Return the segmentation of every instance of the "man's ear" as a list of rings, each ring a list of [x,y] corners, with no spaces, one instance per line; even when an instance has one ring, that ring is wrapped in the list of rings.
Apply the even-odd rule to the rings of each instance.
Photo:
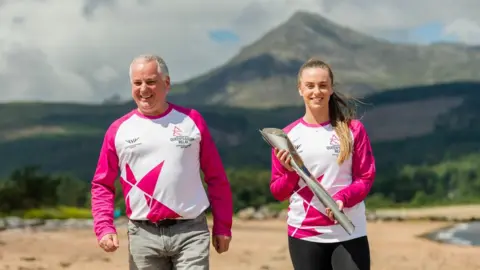
[[[169,75],[168,77],[167,75],[164,81],[166,85],[166,87],[169,91],[171,87],[170,79]]]
[[[166,93],[164,94],[168,95],[171,89],[170,77],[168,76],[166,76],[164,80],[165,86],[165,91]]]
[[[303,96],[303,94],[300,88],[298,88],[298,92],[300,96]]]

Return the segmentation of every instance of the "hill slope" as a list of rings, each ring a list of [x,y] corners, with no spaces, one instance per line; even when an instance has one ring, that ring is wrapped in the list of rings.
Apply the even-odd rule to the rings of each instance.
[[[365,104],[359,107],[359,115],[367,128],[374,144],[379,170],[388,169],[406,164],[434,163],[445,157],[457,156],[480,150],[480,129],[477,124],[480,119],[480,84],[464,83],[449,84],[393,90],[373,95],[363,100]],[[41,165],[47,171],[70,172],[86,180],[90,179],[93,172],[104,132],[110,123],[133,108],[133,104],[101,106],[66,104],[6,104],[0,105],[0,114],[10,116],[0,119],[0,155],[2,159],[0,166],[0,177],[8,174],[14,169],[32,164]],[[227,167],[238,168],[248,166],[264,169],[270,166],[269,149],[258,133],[258,128],[269,127],[283,127],[303,115],[304,107],[287,107],[268,110],[233,108],[218,106],[195,106],[205,117],[211,129]]]
[[[233,58],[224,65],[204,75],[173,87],[186,92],[173,96],[174,100],[195,104],[210,105],[218,104],[242,107],[268,108],[278,106],[288,106],[302,104],[295,90],[297,72],[301,64],[312,56],[320,56],[332,65],[342,91],[362,96],[389,89],[414,85],[427,85],[444,82],[478,80],[480,76],[480,48],[454,44],[436,44],[428,46],[397,44],[374,38],[338,25],[318,15],[299,11],[283,24],[273,29],[259,40],[245,47]]]

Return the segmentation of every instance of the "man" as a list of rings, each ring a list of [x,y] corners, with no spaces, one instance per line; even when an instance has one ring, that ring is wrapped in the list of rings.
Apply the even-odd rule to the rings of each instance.
[[[161,57],[153,55],[135,57],[130,66],[130,77],[132,85],[132,97],[138,107],[112,123],[106,132],[92,183],[92,211],[94,222],[94,230],[101,248],[108,252],[114,251],[120,246],[113,220],[115,190],[114,183],[119,171],[126,207],[126,214],[128,218],[129,260],[130,269],[183,269],[187,270],[209,269],[209,256],[210,234],[204,211],[211,206],[213,216],[212,243],[218,253],[227,252],[230,242],[233,211],[231,190],[218,152],[205,121],[199,112],[193,109],[184,108],[166,101],[166,97],[170,87],[170,79],[167,66]],[[204,179],[207,185],[208,196],[202,184],[200,169],[204,174]]]

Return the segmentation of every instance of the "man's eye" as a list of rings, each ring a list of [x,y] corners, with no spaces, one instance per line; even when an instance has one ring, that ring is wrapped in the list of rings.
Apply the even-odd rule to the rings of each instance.
[[[149,85],[153,85],[157,82],[153,81],[147,81],[147,84]]]

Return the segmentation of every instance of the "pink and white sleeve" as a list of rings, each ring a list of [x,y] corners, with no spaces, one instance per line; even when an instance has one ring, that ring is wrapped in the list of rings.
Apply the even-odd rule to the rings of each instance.
[[[233,219],[233,197],[230,185],[219,153],[205,121],[199,112],[192,109],[189,114],[196,124],[199,129],[201,134],[200,149],[200,167],[204,174],[204,180],[207,185],[207,191],[213,216],[213,226],[212,231],[213,235],[221,235],[230,236],[232,235],[231,231]]]
[[[354,206],[364,200],[370,191],[375,179],[376,171],[375,161],[370,141],[365,128],[361,122],[357,120],[351,122],[350,127],[354,137],[354,147],[352,157],[352,183],[348,186],[334,195],[333,199],[343,201],[345,207],[349,208]]]
[[[291,172],[284,168],[276,156],[275,157],[274,149],[272,149],[271,156],[271,173],[270,190],[275,199],[280,200],[278,201],[283,201],[289,198],[293,193],[298,183],[300,178],[296,172]]]
[[[118,158],[116,152],[114,140],[118,127],[114,123],[107,131],[104,138],[95,172],[91,184],[91,201],[92,213],[94,224],[94,231],[99,241],[105,234],[112,233],[116,233],[116,229],[114,225],[114,209],[115,187],[114,183],[118,174]]]

